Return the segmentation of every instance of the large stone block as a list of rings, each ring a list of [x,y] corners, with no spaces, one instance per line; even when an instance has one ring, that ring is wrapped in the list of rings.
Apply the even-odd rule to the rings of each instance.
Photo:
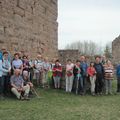
[[[58,11],[57,10],[57,0],[0,0],[0,46],[5,46],[9,50],[12,52],[21,51],[25,51],[30,53],[32,57],[34,57],[38,54],[36,53],[41,53],[44,55],[42,56],[47,56],[52,58],[58,54],[58,39],[57,28],[58,30],[57,15]]]

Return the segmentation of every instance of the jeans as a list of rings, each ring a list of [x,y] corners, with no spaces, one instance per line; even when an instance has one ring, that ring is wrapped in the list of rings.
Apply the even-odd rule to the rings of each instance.
[[[60,88],[60,78],[62,77],[58,76],[54,76],[56,77],[53,77],[54,81],[54,87],[56,88]]]
[[[0,95],[2,95],[4,91],[4,81],[2,77],[0,77]]]
[[[10,91],[10,76],[8,75],[4,76],[2,76],[4,83],[4,94],[8,94]]]
[[[106,92],[106,94],[111,93],[112,89],[112,80],[105,80]]]
[[[75,81],[74,85],[75,84],[76,95],[78,92],[81,94],[85,93],[84,92],[83,84],[83,80],[82,77],[78,77],[76,75],[74,81]]]
[[[120,92],[120,77],[117,77],[117,92]]]
[[[103,91],[104,82],[103,81],[103,75],[101,74],[97,74],[96,77],[95,90],[96,93],[102,93]]]
[[[86,90],[87,78],[86,76],[82,76],[83,82],[83,90],[85,94],[86,92]]]

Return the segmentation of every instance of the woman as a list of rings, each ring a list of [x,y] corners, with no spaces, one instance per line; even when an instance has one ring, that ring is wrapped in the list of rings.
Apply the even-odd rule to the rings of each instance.
[[[16,69],[20,69],[22,75],[23,65],[23,63],[21,59],[19,59],[19,53],[15,53],[14,56],[14,60],[12,62],[12,67],[13,71]]]
[[[27,58],[27,56],[23,56],[23,61],[22,59],[23,65],[23,77],[24,75],[24,71],[26,73],[27,71],[29,77],[29,70],[30,66],[29,62]]]
[[[95,87],[96,75],[96,71],[94,67],[94,63],[92,62],[91,61],[90,65],[87,70],[87,73],[90,79],[91,87],[91,94],[94,95],[95,95]]]
[[[59,89],[60,87],[60,81],[62,74],[62,68],[60,64],[59,60],[56,60],[55,62],[55,66],[53,68],[53,73],[54,85],[55,89]]]
[[[77,95],[79,91],[81,96],[82,95],[84,94],[83,82],[82,73],[81,75],[82,71],[80,64],[80,62],[81,61],[77,60],[73,70],[74,76],[74,85],[76,93]]]
[[[66,92],[71,92],[73,84],[73,69],[74,65],[70,59],[67,60],[66,71]]]

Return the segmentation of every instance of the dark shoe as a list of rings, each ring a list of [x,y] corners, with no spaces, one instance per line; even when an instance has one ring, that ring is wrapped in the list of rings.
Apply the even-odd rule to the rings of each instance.
[[[29,100],[31,99],[27,96],[24,96],[24,100],[30,101]]]
[[[20,96],[19,100],[21,100],[21,101],[25,100],[23,96]]]
[[[0,95],[0,100],[5,100],[5,97],[2,95]]]
[[[95,96],[95,93],[92,93],[92,96]]]

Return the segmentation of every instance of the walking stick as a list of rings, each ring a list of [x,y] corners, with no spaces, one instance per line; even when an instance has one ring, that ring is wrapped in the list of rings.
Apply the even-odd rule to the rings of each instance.
[[[79,77],[77,77],[76,86],[76,96],[78,93],[78,89]]]
[[[40,97],[34,87],[33,86],[31,90],[35,93],[35,94],[37,97],[38,98],[43,98],[41,97]]]

